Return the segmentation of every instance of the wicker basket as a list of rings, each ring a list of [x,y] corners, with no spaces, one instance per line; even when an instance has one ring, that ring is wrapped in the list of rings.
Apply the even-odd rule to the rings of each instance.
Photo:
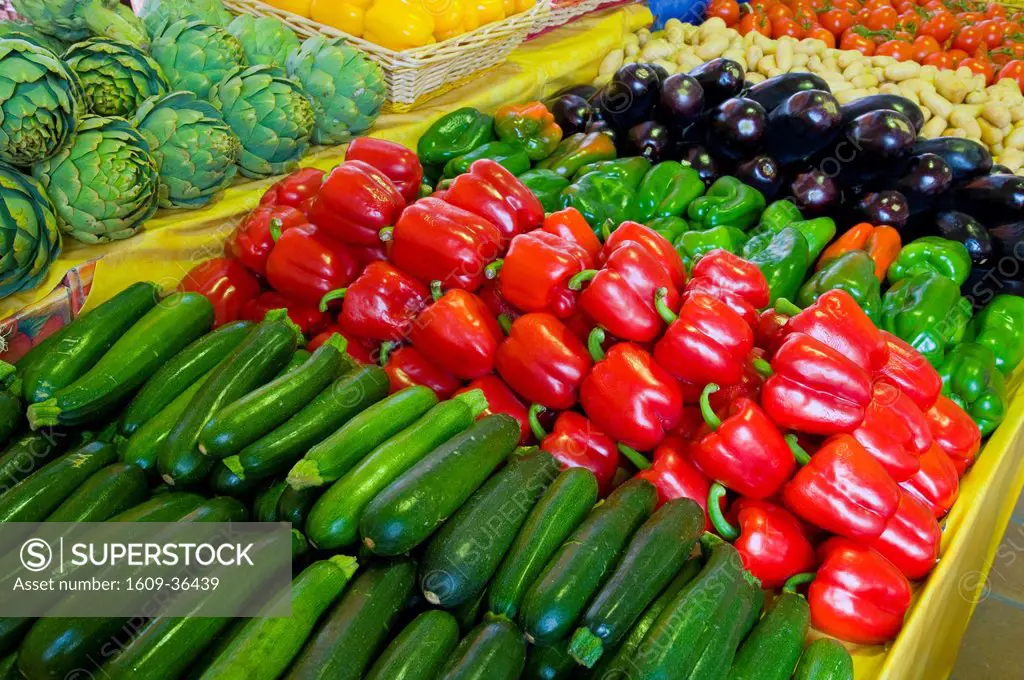
[[[597,10],[620,5],[631,4],[638,0],[553,0],[550,11],[546,16],[540,18],[537,24],[531,32],[531,36],[566,24],[582,16]]]
[[[321,35],[342,38],[365,53],[382,68],[387,86],[389,109],[395,111],[409,110],[423,101],[460,85],[486,69],[499,65],[535,28],[549,13],[551,0],[539,0],[530,10],[441,42],[418,48],[397,52],[339,30],[284,11],[255,0],[225,0],[224,5],[234,13],[277,17],[287,24],[302,37]]]

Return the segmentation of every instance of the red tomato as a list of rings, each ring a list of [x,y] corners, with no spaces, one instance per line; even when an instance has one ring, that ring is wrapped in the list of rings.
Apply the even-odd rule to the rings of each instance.
[[[866,25],[870,30],[877,31],[894,29],[899,17],[895,9],[890,6],[885,6],[872,9]]]
[[[804,36],[803,28],[792,18],[782,17],[772,20],[772,37],[777,38],[788,35],[801,40]]]
[[[844,10],[855,14],[861,7],[859,0],[833,0],[830,6],[834,9]]]
[[[876,8],[892,7],[893,4],[891,0],[867,0],[864,4],[865,7],[871,10],[878,9]]]
[[[759,12],[750,12],[741,19],[739,26],[739,32],[744,35],[752,31],[760,33],[768,37],[772,37],[771,23],[765,15]]]
[[[836,47],[836,39],[834,34],[823,26],[815,25],[805,31],[805,38],[812,38],[821,40],[825,43],[827,47],[832,48]]]
[[[930,55],[941,51],[941,46],[938,40],[929,35],[920,35],[912,42],[913,54],[913,59],[921,63],[925,63],[925,59]]]
[[[978,12],[961,12],[956,15],[959,22],[963,26],[975,25],[985,19],[984,13]]]
[[[740,20],[740,9],[737,0],[713,0],[708,7],[707,12],[707,17],[718,17],[724,20],[727,26],[735,26]]]
[[[897,40],[890,40],[883,43],[876,48],[875,54],[893,57],[900,61],[907,61],[914,58],[914,51],[912,46],[905,42]]]
[[[972,57],[964,60],[958,66],[965,66],[975,73],[979,73],[985,76],[986,83],[993,83],[994,73],[993,65],[989,61]]]
[[[837,38],[841,36],[845,31],[853,26],[855,21],[855,16],[847,11],[833,8],[819,15],[819,21],[822,26],[828,30]]]
[[[946,52],[938,52],[927,55],[921,62],[926,65],[931,65],[941,70],[954,70],[956,66],[951,55]]]
[[[953,15],[944,9],[939,11],[932,13],[929,18],[920,25],[918,33],[922,35],[928,35],[935,38],[940,43],[944,43],[959,27],[958,23]]]
[[[1001,19],[1006,17],[1006,8],[996,2],[990,2],[985,10],[985,15],[990,18],[997,19]]]
[[[793,18],[806,29],[812,25],[817,23],[817,17],[814,11],[807,7],[800,7],[795,9]]]
[[[967,53],[972,53],[985,42],[982,30],[976,25],[968,25],[961,29],[954,39],[953,44],[954,47]]]
[[[908,12],[912,12],[917,6],[914,0],[898,0],[894,5],[900,15],[902,15]]]
[[[1013,60],[1004,65],[1000,70],[996,79],[997,80],[1008,78],[1015,80],[1018,84],[1022,91],[1024,91],[1024,60]]]
[[[908,32],[912,37],[918,33],[921,22],[921,18],[914,10],[907,10],[900,13],[897,24],[901,30]]]
[[[990,20],[980,22],[977,26],[981,31],[985,43],[988,48],[995,48],[1002,44],[1004,37],[1004,26],[998,21]]]
[[[840,41],[839,48],[845,50],[856,50],[866,56],[870,56],[874,54],[875,48],[875,43],[868,38],[856,32],[857,26],[846,31],[842,36]]]
[[[780,18],[792,18],[794,15],[793,10],[784,4],[776,2],[768,5],[766,12],[769,20],[773,21]]]

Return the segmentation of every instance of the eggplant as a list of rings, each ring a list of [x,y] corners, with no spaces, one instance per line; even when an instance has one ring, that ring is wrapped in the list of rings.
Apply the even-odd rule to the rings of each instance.
[[[650,61],[647,65],[654,70],[658,77],[659,82],[663,83],[670,75],[667,69],[665,69],[662,65],[655,63],[650,63]]]
[[[655,104],[660,100],[660,79],[657,71],[648,64],[634,63],[625,65],[618,70],[598,98],[598,106],[604,114],[604,119],[608,121],[618,130],[625,131],[640,123],[652,119]]]
[[[968,214],[956,211],[946,211],[935,214],[934,222],[937,233],[944,238],[957,241],[963,243],[967,249],[974,265],[984,265],[993,257],[993,243],[989,233],[981,223]]]
[[[768,115],[768,131],[765,142],[766,149],[782,166],[790,166],[805,161],[830,143],[838,132],[842,122],[839,103],[832,94],[823,90],[803,90],[789,97]]]
[[[985,266],[973,266],[967,279],[961,287],[961,295],[970,300],[976,312],[988,304],[996,294],[1005,294],[1019,296],[1024,296],[1024,281],[1021,277],[1021,272],[1015,271],[1013,263],[1008,266],[998,267],[990,264]]]
[[[911,214],[916,214],[924,211],[932,207],[936,199],[946,193],[953,184],[953,174],[947,163],[938,155],[929,153],[913,157],[904,175],[896,182],[896,187],[907,199]]]
[[[716,58],[698,66],[689,72],[690,76],[697,80],[702,87],[705,100],[708,106],[714,106],[740,94],[745,84],[745,71],[740,64],[732,60],[724,58]]]
[[[710,186],[720,175],[720,169],[718,164],[706,148],[700,145],[690,145],[682,151],[682,161],[697,170],[700,177],[706,186]]]
[[[654,164],[666,159],[672,146],[672,138],[669,129],[665,126],[653,121],[640,123],[629,130],[626,138],[627,156],[643,156]]]
[[[737,97],[726,100],[716,107],[709,115],[706,144],[713,153],[733,161],[749,157],[761,147],[767,124],[767,113],[758,103],[748,99]]]
[[[770,113],[790,97],[798,92],[806,90],[820,90],[831,93],[831,91],[826,81],[819,76],[811,73],[787,73],[770,78],[754,85],[745,92],[744,96],[760,103],[764,109]]]
[[[746,184],[758,189],[766,199],[771,200],[776,196],[782,187],[784,179],[779,164],[772,157],[765,155],[760,155],[738,164],[732,174]]]
[[[989,174],[993,175],[998,174],[1015,174],[1011,169],[1004,165],[1000,164],[993,164]]]
[[[607,135],[618,145],[620,135],[618,133],[608,122],[602,119],[595,119],[590,122],[586,128],[585,132],[589,133],[594,132],[601,132]]]
[[[1018,220],[1024,215],[1024,177],[1013,175],[987,175],[973,179],[956,190],[954,201],[957,208],[974,216],[987,225],[991,225]]]
[[[704,90],[700,83],[694,78],[686,74],[673,74],[662,82],[659,101],[656,111],[656,119],[660,122],[674,130],[681,130],[691,125],[700,118],[704,108]]]
[[[992,157],[987,148],[978,142],[960,137],[940,137],[932,139],[920,139],[912,146],[911,155],[915,156],[927,153],[933,153],[943,158],[952,170],[954,181],[959,182],[990,173],[993,165]]]
[[[556,122],[562,130],[564,136],[568,136],[576,133],[585,131],[593,116],[593,108],[587,100],[575,94],[565,94],[548,101],[547,105],[554,117]]]
[[[856,203],[855,210],[858,216],[858,221],[865,221],[875,225],[889,225],[901,231],[906,226],[909,215],[909,206],[906,197],[898,191],[888,190],[884,191],[867,193]]]
[[[1010,259],[1017,260],[1019,265],[1021,260],[1024,260],[1024,221],[1015,221],[998,225],[989,229],[988,233],[993,247],[993,256],[998,261]]]
[[[844,136],[854,148],[855,162],[874,166],[881,164],[884,168],[898,162],[911,154],[911,149],[914,145],[916,133],[910,120],[902,114],[895,111],[880,110],[861,115],[851,121],[844,131]]]
[[[594,94],[598,92],[598,88],[592,85],[584,84],[567,86],[560,90],[551,97],[550,101],[566,95],[578,96],[584,99],[590,99]]]
[[[834,179],[819,169],[813,169],[795,176],[790,186],[790,191],[795,203],[807,217],[814,217],[830,212],[839,206],[842,201],[842,192],[836,183]]]
[[[912,124],[916,133],[920,131],[924,124],[924,116],[919,106],[912,101],[902,96],[891,94],[874,94],[846,103],[841,108],[843,123],[847,124],[856,118],[864,114],[879,110],[889,110],[903,114]]]

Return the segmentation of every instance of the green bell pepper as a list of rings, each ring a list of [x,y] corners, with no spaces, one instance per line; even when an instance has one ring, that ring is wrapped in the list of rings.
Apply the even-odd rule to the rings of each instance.
[[[550,213],[561,209],[560,193],[571,184],[569,180],[548,169],[535,168],[518,176],[519,181],[523,183],[538,199],[546,212]]]
[[[972,262],[966,246],[961,242],[936,236],[927,236],[918,239],[904,246],[887,271],[887,277],[890,284],[912,277],[923,270],[936,272],[952,280],[959,286],[965,282],[970,274]]]
[[[581,167],[598,161],[615,159],[617,155],[614,142],[610,136],[601,132],[584,133],[580,132],[569,136],[563,139],[553,153],[547,158],[537,164],[538,168],[550,169],[565,177],[572,177]]]
[[[760,228],[769,231],[778,232],[792,223],[804,220],[803,216],[798,207],[791,201],[785,199],[775,201],[768,205],[765,209],[760,218]]]
[[[688,217],[695,227],[705,229],[723,225],[729,225],[746,231],[757,223],[766,205],[765,197],[756,189],[746,185],[735,177],[725,176],[715,181],[704,195],[692,201],[687,208]]]
[[[644,224],[664,237],[671,243],[675,243],[678,238],[684,233],[690,230],[687,222],[680,217],[673,216],[669,217],[657,217],[649,220]]]
[[[843,290],[850,294],[870,318],[877,322],[881,306],[880,283],[874,274],[874,263],[867,251],[851,251],[830,262],[810,278],[800,289],[795,302],[802,308],[810,306],[825,292],[836,289]]]
[[[634,219],[635,205],[635,192],[620,180],[600,173],[591,173],[570,185],[561,192],[561,208],[573,207],[577,209],[584,217],[593,230],[597,233],[606,221],[611,221],[616,227],[625,221]]]
[[[777,208],[767,220],[762,216],[760,224],[751,233],[756,235],[766,231],[778,232],[787,227],[795,228],[803,234],[808,243],[809,253],[809,264],[815,262],[820,254],[836,235],[836,225],[833,219],[826,217],[820,217],[808,220],[799,219],[791,221],[781,215],[782,209]],[[778,201],[766,208],[765,215],[780,203],[790,203],[786,201]]]
[[[646,174],[637,191],[637,206],[640,219],[646,222],[654,218],[677,217],[683,214],[691,202],[704,194],[704,185],[697,170],[675,161],[665,161],[656,165]]]
[[[809,262],[808,256],[809,248],[806,238],[796,229],[788,227],[777,233],[765,232],[751,238],[744,246],[741,253],[743,257],[758,266],[767,279],[770,290],[770,299],[773,304],[778,298],[794,299],[808,270]]]
[[[452,159],[444,166],[444,177],[453,178],[468,171],[470,165],[477,160],[484,159],[490,159],[496,161],[514,175],[519,175],[530,169],[530,159],[522,148],[499,141],[492,141],[478,147],[467,153]]]
[[[471,107],[463,107],[443,116],[429,127],[419,140],[416,152],[424,165],[442,165],[455,158],[461,156],[494,139],[493,126],[493,118]]]
[[[997,366],[1004,375],[1010,375],[1024,358],[1024,298],[1012,295],[998,294],[974,318],[968,331],[968,339],[988,348],[994,353]]]
[[[588,175],[596,173],[619,180],[635,191],[645,176],[651,168],[651,164],[646,158],[637,156],[596,162],[585,165],[576,172],[572,179],[573,183]]]
[[[881,327],[907,342],[924,355],[933,366],[937,367],[942,364],[946,351],[963,341],[972,315],[972,304],[960,294],[960,287],[950,279],[933,271],[923,271],[913,276],[900,281],[888,290],[883,297],[880,319]]]
[[[498,108],[494,117],[494,127],[499,139],[524,149],[531,160],[538,161],[548,157],[557,147],[562,138],[562,130],[557,124],[552,113],[540,101],[533,101],[521,105],[511,104]]]
[[[1007,395],[1004,376],[997,367],[995,354],[987,347],[971,342],[966,342],[951,349],[937,369],[942,379],[942,392],[967,412],[979,427],[983,436],[989,434],[998,426],[1005,416],[1007,408]]]
[[[674,241],[674,246],[688,271],[706,254],[717,249],[723,249],[734,254],[740,251],[747,240],[746,234],[741,230],[728,226],[720,226],[701,231],[689,231],[682,234]]]

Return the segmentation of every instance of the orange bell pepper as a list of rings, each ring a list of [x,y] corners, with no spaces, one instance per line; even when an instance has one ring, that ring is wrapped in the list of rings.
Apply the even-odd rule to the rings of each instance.
[[[875,226],[868,223],[860,223],[845,232],[823,251],[816,264],[816,270],[822,269],[825,265],[850,251],[863,250],[867,252],[875,264],[875,277],[884,282],[889,267],[899,254],[902,244],[899,232],[893,227],[886,225]]]

